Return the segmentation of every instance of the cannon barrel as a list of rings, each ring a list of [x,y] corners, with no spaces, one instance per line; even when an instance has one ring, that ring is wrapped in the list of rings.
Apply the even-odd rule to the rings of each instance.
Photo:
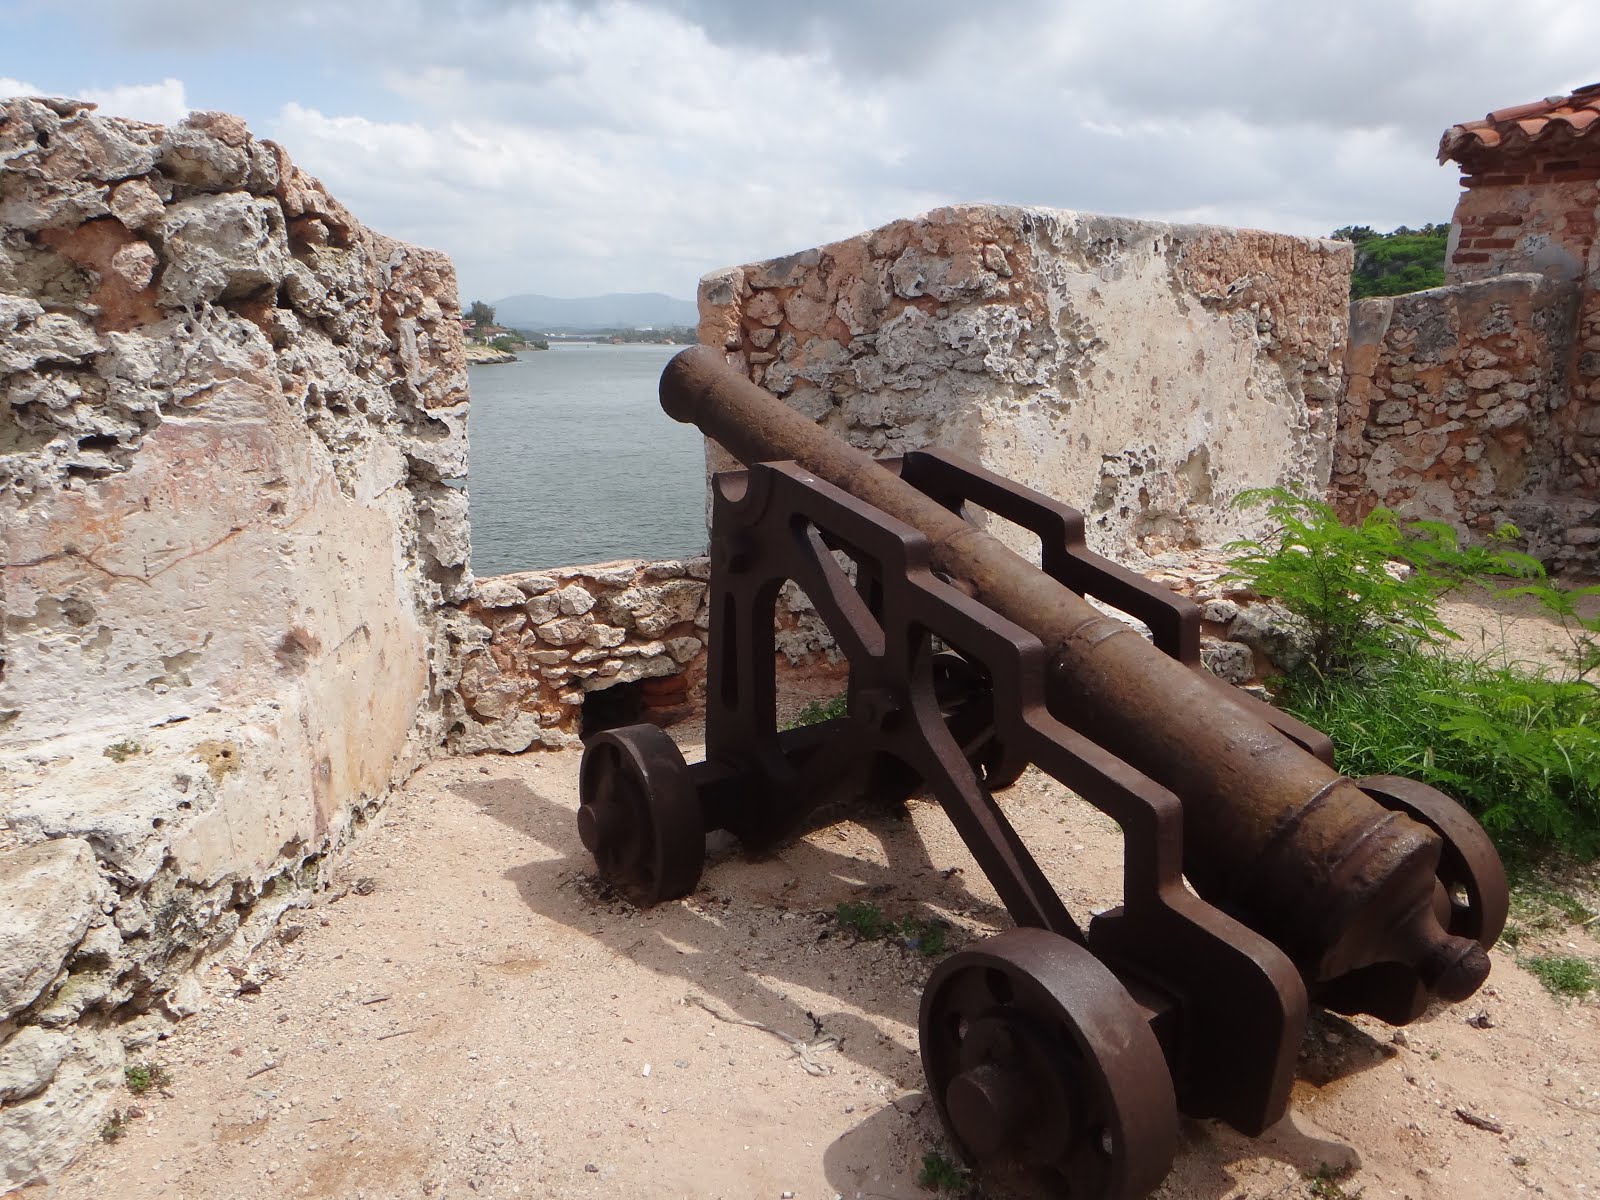
[[[1184,870],[1201,895],[1277,942],[1311,983],[1323,983],[1379,963],[1408,966],[1434,996],[1464,1000],[1489,974],[1488,955],[1476,941],[1448,934],[1440,922],[1436,879],[1442,845],[1436,833],[1402,813],[1391,811],[1243,707],[1226,702],[1203,679],[985,533],[730,369],[720,352],[700,345],[679,353],[662,373],[661,406],[674,419],[693,424],[745,464],[791,459],[805,470],[921,532],[929,540],[931,564],[1001,616],[1040,639],[1048,653],[1047,702],[1052,713],[1180,797],[1184,806]]]

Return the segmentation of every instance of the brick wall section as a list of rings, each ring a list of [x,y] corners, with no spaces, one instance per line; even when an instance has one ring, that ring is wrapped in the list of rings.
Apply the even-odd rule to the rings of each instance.
[[[1595,240],[1597,210],[1600,206],[1600,162],[1580,165],[1569,159],[1540,164],[1524,171],[1466,176],[1462,184],[1469,189],[1461,196],[1453,220],[1451,245],[1446,274],[1448,283],[1467,282],[1513,272],[1534,271],[1575,282],[1585,276],[1588,257]]]
[[[1600,238],[1590,248],[1585,287],[1580,301],[1577,327],[1572,354],[1570,391],[1572,403],[1561,415],[1561,433],[1566,442],[1565,451],[1575,469],[1575,485],[1589,498],[1600,497]]]
[[[1593,500],[1584,495],[1572,442],[1562,432],[1569,415],[1568,378],[1578,286],[1531,274],[1515,274],[1395,297],[1363,300],[1352,306],[1351,334],[1334,467],[1333,498],[1345,519],[1359,518],[1381,503],[1405,515],[1446,521],[1471,534],[1486,535],[1508,520],[1524,531],[1530,551],[1561,567],[1592,567],[1599,537]]]

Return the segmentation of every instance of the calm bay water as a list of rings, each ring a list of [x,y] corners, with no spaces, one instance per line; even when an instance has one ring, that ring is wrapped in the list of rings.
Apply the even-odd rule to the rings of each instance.
[[[703,442],[696,428],[670,420],[660,409],[656,388],[662,368],[680,346],[553,344],[551,350],[524,354],[517,363],[471,367],[470,466],[469,489],[473,571],[479,576],[624,558],[676,558],[705,550]]]

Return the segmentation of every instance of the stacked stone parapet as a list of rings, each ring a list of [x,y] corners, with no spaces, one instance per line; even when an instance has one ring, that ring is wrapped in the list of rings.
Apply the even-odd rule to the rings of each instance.
[[[477,580],[456,624],[464,661],[459,688],[450,701],[449,746],[458,753],[493,751],[515,753],[535,747],[559,748],[578,744],[586,697],[595,692],[648,680],[680,679],[679,686],[659,689],[664,706],[684,703],[704,672],[709,561],[702,557],[681,561],[624,561],[505,575]]]
[[[1582,467],[1562,429],[1575,406],[1569,398],[1568,372],[1577,287],[1534,274],[1516,274],[1394,297],[1361,300],[1352,307],[1351,337],[1331,496],[1344,517],[1356,520],[1380,504],[1407,516],[1444,521],[1475,537],[1489,536],[1508,522],[1522,530],[1529,550],[1559,566],[1573,565],[1594,551],[1587,541],[1594,506],[1584,504],[1578,484]]]

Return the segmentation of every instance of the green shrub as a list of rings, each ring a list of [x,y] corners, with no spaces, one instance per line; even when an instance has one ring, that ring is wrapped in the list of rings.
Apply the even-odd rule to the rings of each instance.
[[[1235,542],[1230,574],[1303,620],[1310,642],[1310,661],[1278,682],[1279,705],[1328,734],[1335,744],[1338,768],[1347,775],[1394,774],[1417,778],[1458,798],[1501,842],[1532,847],[1561,846],[1587,859],[1600,853],[1600,692],[1583,677],[1600,666],[1600,620],[1581,618],[1576,598],[1597,589],[1566,589],[1543,579],[1539,562],[1515,551],[1460,545],[1453,528],[1434,522],[1405,522],[1381,507],[1356,525],[1344,525],[1329,505],[1282,489],[1262,489],[1240,495],[1241,505],[1265,504],[1274,528],[1263,538]],[[1463,583],[1507,576],[1540,579],[1509,590],[1532,595],[1569,630],[1573,678],[1559,678],[1494,659],[1446,654],[1440,644],[1457,637],[1436,614],[1439,595]]]
[[[1225,547],[1233,556],[1227,577],[1243,582],[1259,595],[1272,598],[1304,622],[1309,639],[1310,669],[1324,675],[1349,672],[1364,663],[1383,658],[1395,645],[1442,641],[1457,637],[1436,615],[1439,595],[1464,582],[1496,576],[1536,577],[1544,574],[1540,564],[1529,556],[1510,551],[1460,546],[1454,529],[1439,522],[1402,522],[1392,510],[1377,507],[1356,525],[1344,525],[1330,504],[1281,488],[1246,490],[1235,501],[1242,507],[1264,506],[1274,526],[1263,538],[1238,540]]]
[[[1282,680],[1277,700],[1282,707],[1327,734],[1335,743],[1337,767],[1346,775],[1395,774],[1418,779],[1452,795],[1475,814],[1497,841],[1535,846],[1560,846],[1587,860],[1600,853],[1600,735],[1596,688],[1588,683],[1523,673],[1485,660],[1452,656],[1426,646],[1397,649],[1383,664],[1371,664],[1361,676],[1299,673]]]
[[[1583,681],[1600,669],[1600,616],[1584,617],[1578,611],[1577,598],[1581,596],[1600,595],[1600,586],[1565,588],[1548,581],[1505,590],[1503,596],[1530,595],[1536,598],[1543,608],[1560,623],[1568,638],[1569,646],[1565,656],[1576,680]]]
[[[164,1091],[173,1082],[170,1074],[163,1066],[148,1064],[131,1064],[125,1067],[125,1085],[134,1095],[139,1096],[153,1089]]]

